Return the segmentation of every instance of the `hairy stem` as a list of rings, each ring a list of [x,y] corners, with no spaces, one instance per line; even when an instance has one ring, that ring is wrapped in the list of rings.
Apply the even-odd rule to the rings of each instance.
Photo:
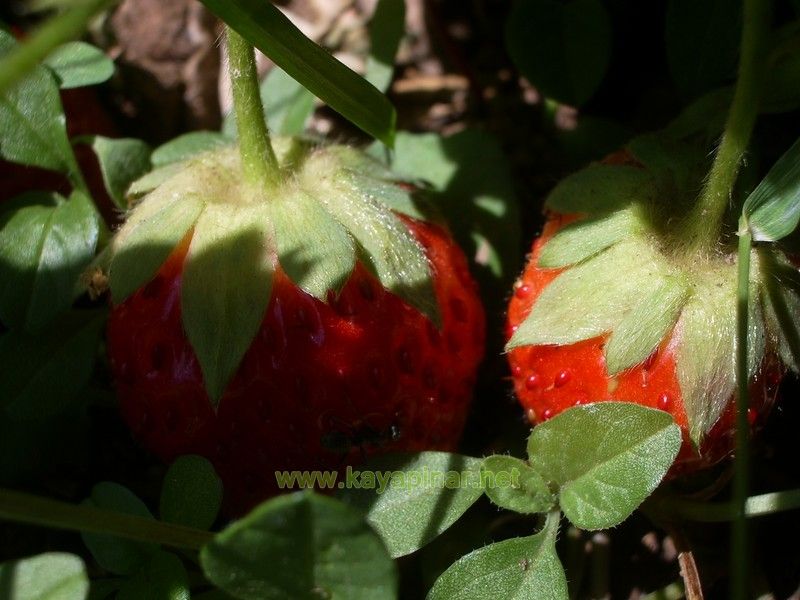
[[[45,58],[58,46],[81,36],[90,20],[98,13],[116,3],[119,0],[87,0],[77,3],[66,11],[50,19],[30,36],[28,40],[12,51],[0,61],[0,95],[6,91]]]
[[[156,543],[178,548],[198,550],[213,537],[211,533],[197,529],[164,523],[151,519],[114,512],[83,505],[76,505],[7,490],[0,489],[0,519],[40,526],[97,534],[106,534],[137,541]]]
[[[748,525],[746,512],[750,478],[749,441],[749,425],[747,414],[749,403],[748,335],[749,325],[750,281],[750,268],[752,237],[743,218],[739,236],[738,268],[736,368],[737,391],[736,398],[737,419],[736,432],[736,445],[733,488],[733,502],[735,517],[733,524],[731,553],[731,580],[734,599],[745,600],[748,594],[749,551],[748,546]]]
[[[254,50],[243,38],[230,27],[226,25],[229,57],[229,68],[239,141],[239,146],[245,182],[253,189],[260,191],[271,189],[280,182],[281,176],[280,168],[272,146],[264,115],[264,110],[260,95]]]
[[[744,154],[747,148],[758,112],[763,62],[763,51],[770,13],[768,0],[744,0],[743,27],[738,77],[733,100],[727,120],[724,133],[707,180],[697,203],[686,219],[684,228],[689,250],[693,252],[712,250],[719,238],[724,218]]]

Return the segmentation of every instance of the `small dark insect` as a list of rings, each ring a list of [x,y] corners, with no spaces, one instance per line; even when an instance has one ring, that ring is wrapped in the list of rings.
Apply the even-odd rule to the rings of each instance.
[[[321,446],[329,451],[343,454],[344,459],[353,449],[359,449],[364,458],[367,450],[371,448],[381,448],[400,439],[401,435],[400,427],[396,424],[391,424],[387,427],[377,427],[369,423],[369,415],[363,419],[354,423],[348,423],[336,417],[330,417],[330,424],[333,428],[321,435]]]

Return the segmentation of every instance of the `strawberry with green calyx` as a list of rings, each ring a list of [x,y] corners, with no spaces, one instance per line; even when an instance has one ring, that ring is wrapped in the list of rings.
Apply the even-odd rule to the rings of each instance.
[[[624,400],[670,412],[684,431],[685,442],[675,470],[691,470],[717,462],[732,451],[735,425],[735,354],[737,268],[734,248],[698,246],[682,215],[689,214],[704,173],[703,151],[680,139],[664,134],[636,138],[626,150],[563,180],[547,198],[548,221],[517,284],[508,308],[508,354],[516,393],[532,422],[543,421],[573,405],[603,400]],[[754,259],[751,277],[748,356],[751,396],[750,417],[753,424],[762,419],[770,408],[781,372],[782,340],[765,284],[774,281],[774,270],[763,260]],[[774,249],[768,255],[784,263]]]
[[[464,256],[443,227],[425,220],[415,203],[416,189],[361,153],[342,146],[323,146],[296,139],[268,140],[260,106],[254,106],[245,77],[255,79],[251,50],[231,33],[233,87],[240,130],[240,147],[225,147],[198,156],[134,186],[138,191],[154,188],[136,203],[103,257],[114,307],[108,326],[108,350],[123,415],[138,439],[164,461],[189,452],[209,457],[223,478],[229,510],[239,512],[277,490],[275,470],[335,469],[375,451],[453,449],[464,423],[476,369],[483,353],[484,315]]]

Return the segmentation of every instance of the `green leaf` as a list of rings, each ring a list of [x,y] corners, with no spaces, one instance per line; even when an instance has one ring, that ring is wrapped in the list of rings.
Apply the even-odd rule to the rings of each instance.
[[[736,278],[730,267],[705,274],[704,278],[695,280],[693,293],[684,308],[675,329],[677,342],[675,353],[678,377],[691,440],[698,446],[707,432],[712,428],[728,404],[735,390],[736,318]],[[750,328],[748,341],[750,373],[752,377],[760,365],[765,349],[764,319],[760,311],[760,289],[751,281]]]
[[[176,163],[170,163],[162,167],[156,168],[130,184],[127,194],[131,197],[136,198],[144,195],[152,191],[170,179],[182,172],[188,164],[184,162],[178,162]]]
[[[660,281],[649,294],[645,293],[639,303],[628,313],[614,330],[604,348],[608,374],[612,376],[643,362],[656,348],[676,323],[689,295],[689,287],[686,281],[677,277],[669,277]]]
[[[202,0],[207,7],[305,87],[352,123],[389,146],[393,145],[396,115],[394,108],[385,96],[362,78],[303,35],[273,4],[259,0]]]
[[[157,545],[131,541],[104,534],[81,533],[81,538],[99,565],[111,573],[123,575],[132,575],[147,564],[158,549]],[[94,485],[90,496],[86,499],[85,504],[94,507],[146,518],[153,517],[143,502],[124,486],[110,482],[102,482]]]
[[[55,73],[60,85],[61,89],[67,89],[93,85],[101,83],[111,78],[114,73],[114,63],[99,49],[84,42],[76,41],[67,43],[57,48],[45,59],[44,64]]]
[[[766,176],[746,199],[742,213],[747,219],[749,228],[755,241],[777,241],[787,236],[795,230],[800,220],[800,140],[798,140],[790,148],[772,167]]]
[[[150,157],[153,166],[159,168],[174,163],[182,162],[204,152],[216,150],[232,144],[231,138],[221,133],[212,131],[194,131],[177,137],[156,148]]]
[[[316,598],[341,598],[349,600],[389,600],[397,597],[397,570],[381,541],[357,511],[334,499],[304,492],[274,498],[262,504],[246,517],[230,525],[201,550],[201,564],[208,579],[225,591],[242,600],[312,600]]]
[[[497,139],[488,133],[477,129],[468,129],[444,138],[432,133],[422,134],[399,132],[391,163],[392,169],[413,183],[422,180],[428,182],[438,194],[426,194],[426,199],[431,200],[444,215],[457,240],[468,256],[474,257],[482,270],[483,282],[496,289],[498,280],[504,281],[516,276],[519,270],[520,222],[516,193],[507,160]]]
[[[180,559],[173,554],[161,551],[157,551],[151,555],[143,567],[121,585],[115,600],[190,600],[189,577]]]
[[[346,228],[363,250],[360,257],[373,271],[384,287],[397,295],[428,317],[433,323],[438,325],[441,317],[432,281],[430,266],[424,250],[405,224],[386,206],[359,188],[352,175],[343,170],[337,172],[327,168],[328,157],[323,155],[318,157],[311,156],[300,180],[300,186],[309,192],[313,191],[319,203]],[[319,167],[312,164],[316,160],[320,161]]]
[[[651,175],[645,170],[637,167],[614,165],[592,165],[564,179],[555,187],[546,200],[546,207],[563,214],[583,213],[610,212],[634,203],[645,205],[650,204],[658,198],[657,189]]]
[[[56,194],[40,192],[26,194],[6,204],[0,213],[0,318],[8,327],[23,327],[32,332],[38,331],[72,304],[74,285],[80,274],[93,258],[99,235],[99,217],[91,201],[83,193],[75,191],[68,200]]]
[[[342,225],[331,216],[318,201],[299,188],[295,193],[285,195],[269,203],[269,213],[276,233],[275,238],[280,266],[291,280],[306,292],[325,302],[331,290],[339,292],[353,271],[356,257],[354,241]]]
[[[741,23],[741,3],[724,0],[670,0],[667,11],[665,36],[668,62],[672,76],[679,90],[687,97],[694,97],[711,90],[734,78],[739,54]]]
[[[213,466],[206,458],[195,455],[186,455],[175,460],[166,473],[160,496],[160,514],[163,521],[204,530],[208,530],[217,518],[221,504],[223,492],[222,483]]]
[[[366,68],[366,80],[383,92],[389,87],[393,76],[395,57],[405,30],[405,17],[406,11],[405,0],[378,0],[374,13],[368,27],[371,42],[371,46]]]
[[[126,210],[128,206],[126,196],[131,183],[140,178],[151,170],[150,156],[151,152],[150,147],[143,141],[131,138],[113,139],[101,136],[94,136],[87,140],[94,151],[98,159],[101,172],[106,189],[118,208]]]
[[[668,413],[625,402],[599,402],[572,408],[535,427],[528,442],[529,462],[545,479],[560,486],[559,503],[563,512],[575,526],[588,531],[613,527],[626,519],[656,488],[672,464],[681,446],[681,431]]]
[[[559,517],[555,514],[548,517],[544,530],[533,536],[510,539],[481,548],[460,559],[441,575],[427,596],[427,600],[493,600],[499,598],[506,600],[567,600],[569,596],[564,570],[557,556],[555,546]]]
[[[486,494],[493,503],[502,508],[523,514],[540,513],[547,512],[553,508],[555,502],[555,498],[546,481],[524,461],[510,456],[494,455],[484,459],[481,469]]]
[[[114,303],[119,304],[142,285],[151,280],[169,256],[195,224],[203,208],[206,195],[203,179],[186,170],[182,170],[141,201],[111,242],[113,255],[110,263],[109,282]]]
[[[771,248],[762,248],[758,248],[759,266],[764,271],[765,315],[773,339],[777,339],[778,350],[784,364],[796,373],[800,373],[800,277],[796,268],[781,254],[774,253]]]
[[[507,349],[529,345],[555,344],[562,345],[589,339],[614,330],[639,302],[641,291],[661,286],[665,278],[673,274],[672,269],[655,249],[651,248],[649,242],[635,238],[630,238],[563,272],[542,292],[529,314],[507,344]]]
[[[9,161],[61,172],[77,178],[79,169],[67,136],[66,120],[61,103],[58,88],[51,72],[42,67],[37,67],[4,94],[0,94],[0,157]],[[12,36],[0,31],[0,56],[16,46]]]
[[[63,413],[73,407],[76,396],[86,385],[94,367],[99,343],[105,320],[105,311],[93,311],[89,313],[79,312],[67,313],[49,327],[41,334],[34,336],[19,330],[12,330],[0,336],[0,363],[4,366],[0,372],[0,408],[13,419],[19,421],[39,420]]]
[[[362,473],[376,471],[375,485],[357,489],[352,487],[344,491],[341,497],[347,502],[365,512],[369,522],[382,537],[392,557],[400,557],[418,550],[446,530],[462,516],[483,494],[480,475],[481,459],[442,452],[423,452],[416,454],[384,455],[371,460]]]
[[[513,6],[506,25],[506,43],[510,56],[522,74],[547,97],[569,105],[580,106],[592,96],[601,83],[609,63],[611,52],[611,29],[609,15],[600,0],[518,0]]]
[[[539,257],[538,267],[543,268],[559,268],[569,266],[591,257],[622,240],[644,231],[644,224],[635,206],[590,219],[583,219],[569,225],[558,231],[545,245]]]
[[[24,559],[0,563],[0,596],[7,600],[85,600],[89,590],[89,581],[84,564],[80,557],[71,554],[51,552]]]
[[[265,115],[270,133],[280,135],[299,135],[304,132],[315,107],[315,96],[279,67],[275,65],[266,76],[260,87],[260,93]],[[227,114],[223,123],[223,134],[234,138],[238,136],[235,111],[232,110]]]
[[[197,221],[185,263],[181,289],[181,305],[184,328],[200,364],[208,394],[216,406],[261,325],[270,298],[274,268],[268,216],[264,210],[251,206],[233,206],[222,204],[208,204]]]

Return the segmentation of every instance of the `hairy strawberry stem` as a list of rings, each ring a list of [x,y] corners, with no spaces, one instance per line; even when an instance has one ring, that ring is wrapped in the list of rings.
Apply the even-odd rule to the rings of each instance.
[[[229,60],[229,68],[242,164],[246,184],[255,190],[260,191],[272,188],[280,182],[281,176],[280,168],[272,146],[264,115],[264,110],[260,95],[254,50],[243,38],[230,27],[226,26]]]
[[[88,533],[106,534],[137,541],[163,544],[172,547],[198,550],[214,536],[209,532],[182,526],[159,522],[151,519],[114,512],[83,505],[76,505],[7,490],[0,489],[0,519],[21,523]]]
[[[763,60],[763,51],[770,12],[768,2],[764,0],[744,0],[743,26],[738,77],[733,100],[727,120],[724,133],[707,180],[697,203],[686,219],[684,229],[690,252],[711,251],[718,242],[723,222],[743,157],[749,142],[758,112],[758,104],[760,96]]]

